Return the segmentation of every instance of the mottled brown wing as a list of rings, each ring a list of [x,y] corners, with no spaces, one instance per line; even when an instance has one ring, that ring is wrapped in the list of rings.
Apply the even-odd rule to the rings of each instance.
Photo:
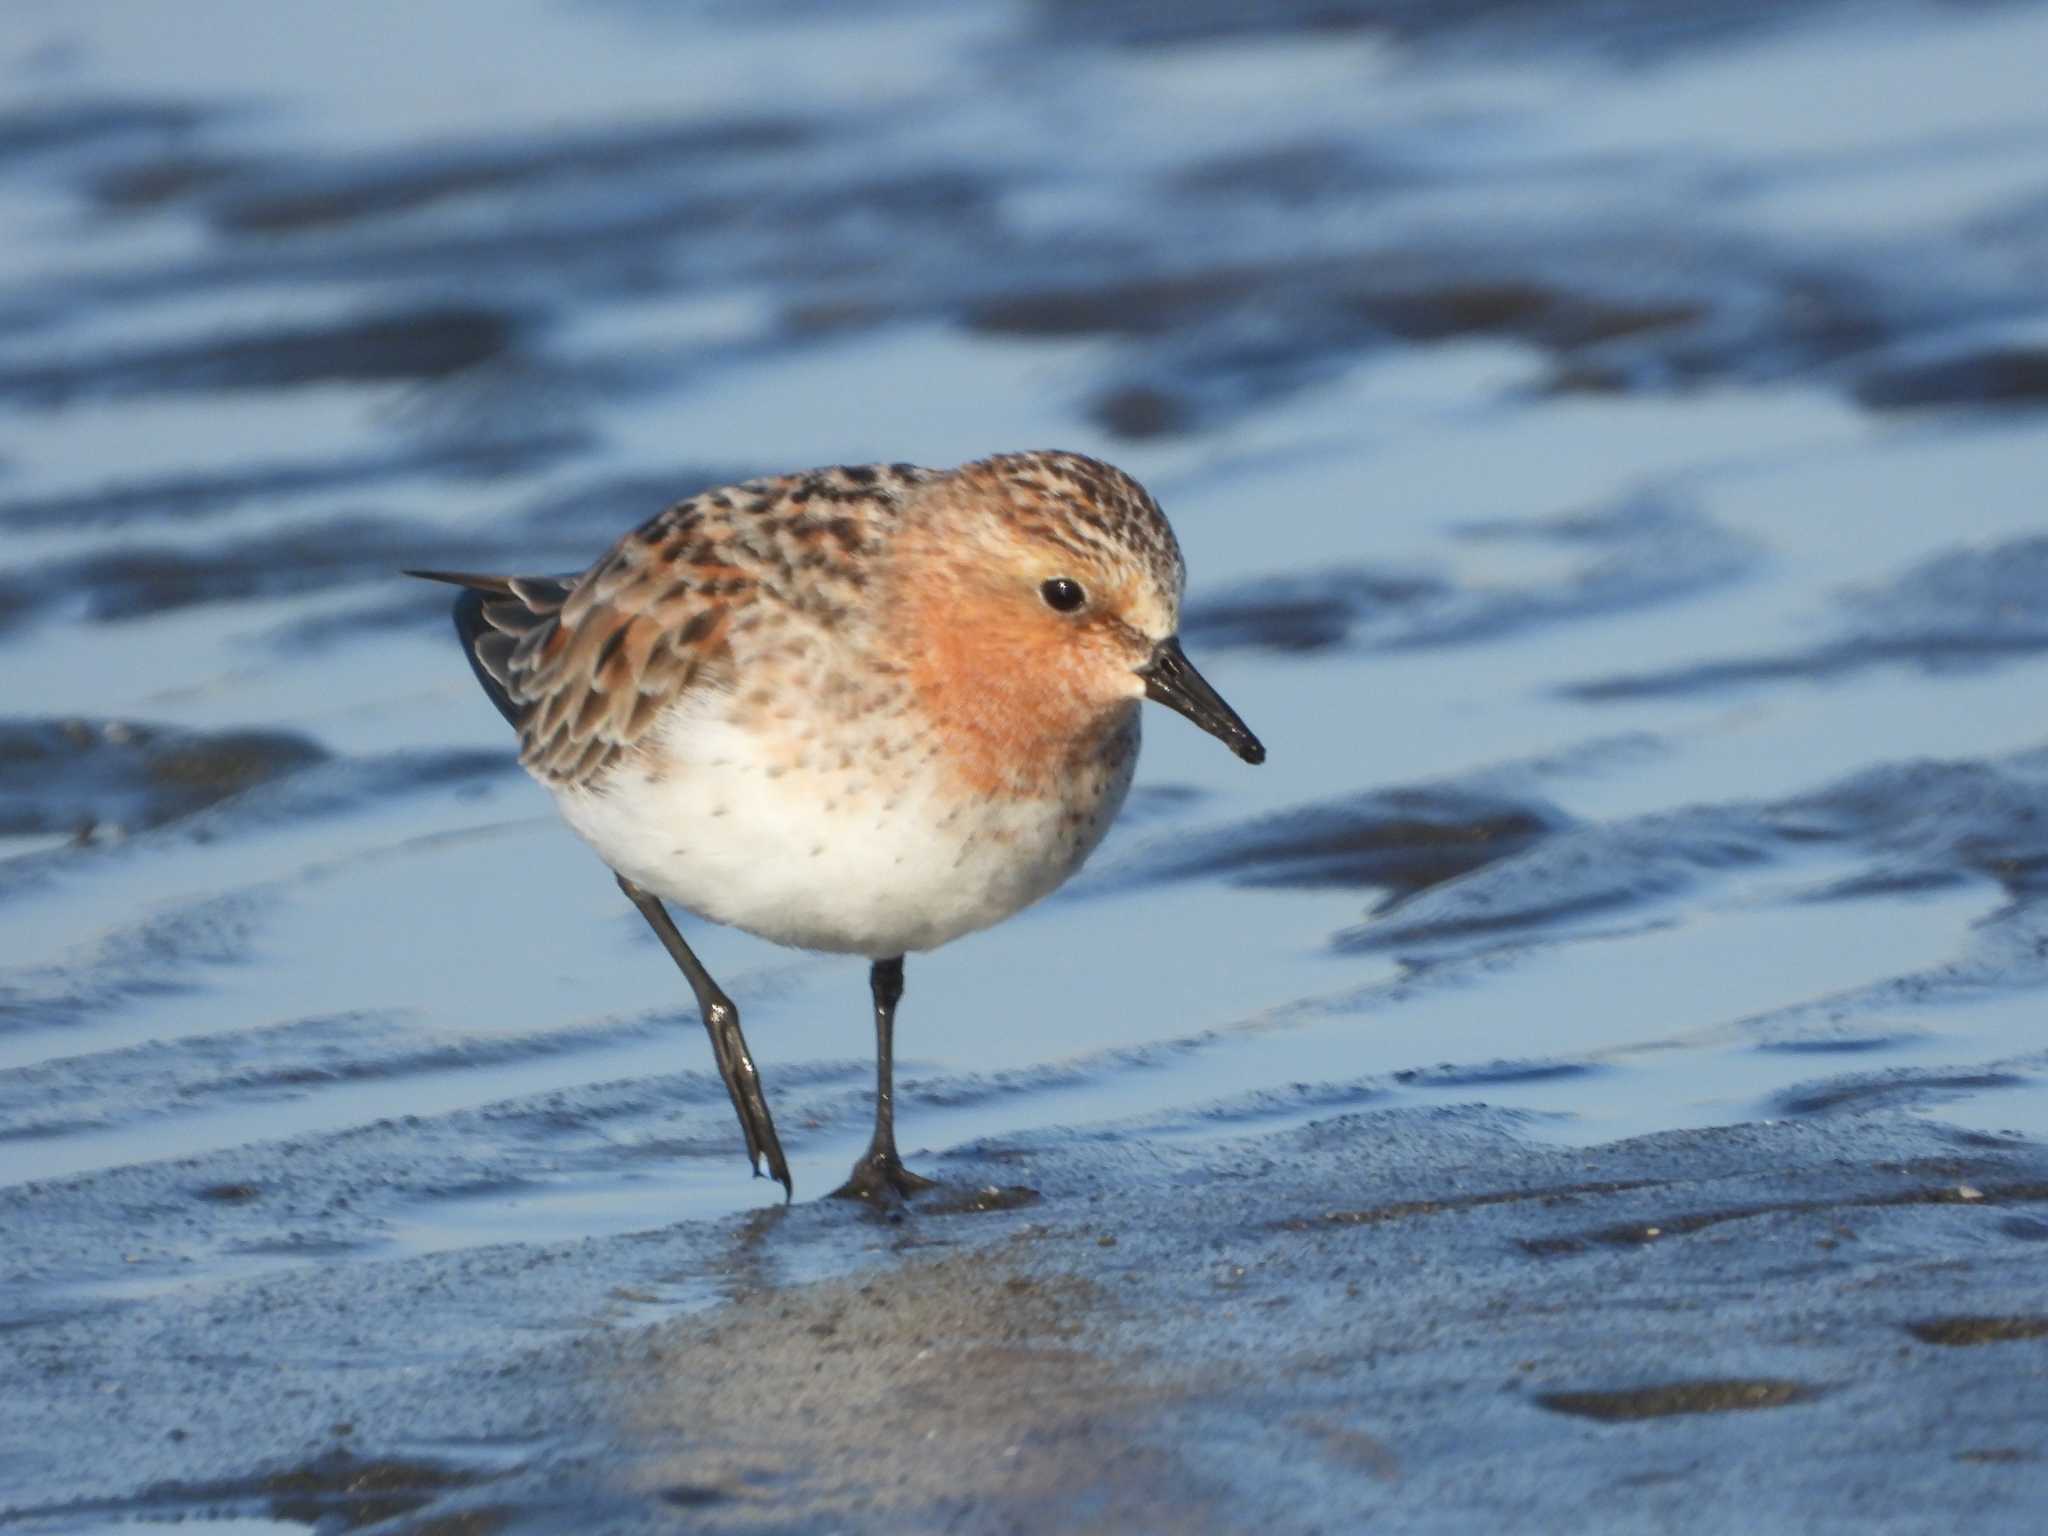
[[[650,557],[651,549],[636,533],[579,578],[492,577],[436,572],[411,573],[464,586],[456,611],[457,628],[480,682],[521,736],[521,762],[550,783],[591,783],[646,734],[663,708],[694,687],[724,676],[731,660],[723,635],[733,607],[747,600],[750,590],[725,575]]]
[[[664,709],[697,687],[726,686],[733,676],[732,630],[761,605],[784,610],[809,625],[843,632],[866,579],[862,563],[907,494],[936,475],[913,464],[828,467],[722,487],[674,504],[622,539],[584,574],[571,578],[516,578],[413,572],[468,588],[457,606],[457,626],[480,680],[522,736],[522,763],[551,783],[590,783],[643,738]]]

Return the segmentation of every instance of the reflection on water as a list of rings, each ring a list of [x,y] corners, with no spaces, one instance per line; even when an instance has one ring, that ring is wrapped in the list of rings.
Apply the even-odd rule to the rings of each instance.
[[[1062,445],[1114,458],[1160,492],[1189,550],[1191,647],[1272,748],[1256,776],[1169,717],[1153,719],[1135,808],[1076,886],[1012,924],[911,964],[899,1048],[905,1149],[1043,1136],[1198,1141],[1374,1106],[1501,1105],[1531,1138],[1580,1146],[1678,1126],[1904,1109],[1972,1127],[2048,1134],[2037,1017],[2048,782],[2043,763],[2048,357],[2037,275],[2048,252],[2048,131],[2037,102],[2048,9],[2012,4],[1874,19],[1834,12],[1588,28],[1586,7],[1345,7],[1304,31],[1293,7],[1219,8],[898,5],[862,18],[777,6],[220,7],[173,27],[151,6],[32,2],[0,23],[0,512],[0,1178],[20,1266],[0,1303],[23,1317],[294,1267],[630,1231],[762,1204],[678,981],[591,857],[557,825],[451,645],[439,596],[396,580],[401,565],[573,569],[666,498],[757,470]],[[703,932],[704,955],[745,1008],[804,1195],[828,1188],[864,1136],[869,1041],[859,966]],[[177,1211],[175,1238],[128,1215]]]

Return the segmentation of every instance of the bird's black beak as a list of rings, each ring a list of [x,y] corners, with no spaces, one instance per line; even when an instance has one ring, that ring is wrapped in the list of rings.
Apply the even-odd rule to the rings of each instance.
[[[1137,670],[1146,683],[1146,696],[1174,710],[1229,746],[1245,762],[1255,765],[1264,762],[1265,748],[1232,709],[1187,659],[1176,636],[1158,642],[1149,661]]]

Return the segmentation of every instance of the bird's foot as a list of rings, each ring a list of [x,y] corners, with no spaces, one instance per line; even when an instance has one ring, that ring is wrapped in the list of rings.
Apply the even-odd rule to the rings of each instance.
[[[882,1208],[898,1206],[917,1193],[938,1187],[937,1182],[908,1170],[893,1146],[872,1147],[855,1165],[847,1181],[831,1192],[833,1198],[857,1200]]]
[[[771,1116],[760,1088],[758,1076],[743,1078],[734,1075],[727,1078],[727,1086],[737,1113],[754,1177],[762,1178],[764,1157],[768,1176],[784,1187],[786,1203],[793,1198],[793,1180]]]
[[[766,1176],[782,1186],[786,1205],[793,1201],[793,1179],[778,1146],[770,1155]],[[753,1165],[753,1175],[756,1179],[763,1177],[763,1168],[757,1159]]]

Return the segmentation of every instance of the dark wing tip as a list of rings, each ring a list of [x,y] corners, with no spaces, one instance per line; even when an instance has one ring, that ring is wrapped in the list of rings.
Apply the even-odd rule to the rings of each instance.
[[[476,591],[507,595],[512,593],[511,577],[424,569],[406,568],[399,573],[410,577],[453,585]]]
[[[487,598],[483,591],[472,588],[461,592],[454,605],[453,620],[462,648],[478,682],[499,712],[516,730],[522,727],[526,712],[522,704],[513,698],[508,688],[509,674],[503,675],[503,655],[491,654],[485,650],[492,640],[504,638],[488,621],[484,611]]]
[[[527,710],[510,692],[510,674],[505,664],[510,648],[503,620],[515,616],[529,620],[538,617],[509,577],[423,569],[406,569],[401,574],[463,588],[453,606],[453,619],[460,643],[477,679],[494,706],[515,729],[521,727]],[[501,622],[493,624],[485,606],[495,603],[500,605]]]

